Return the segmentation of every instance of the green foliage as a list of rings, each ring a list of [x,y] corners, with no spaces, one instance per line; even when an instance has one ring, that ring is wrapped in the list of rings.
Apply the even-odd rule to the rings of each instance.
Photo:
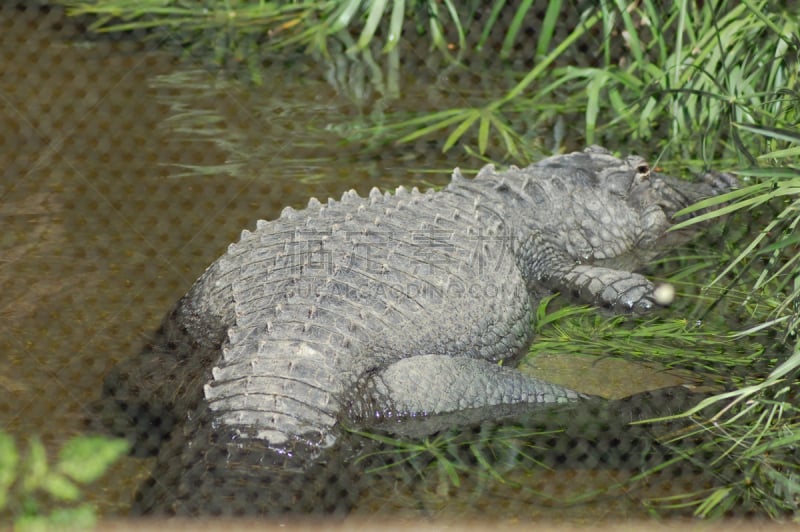
[[[598,357],[617,356],[657,363],[665,367],[690,368],[697,377],[725,385],[729,390],[710,397],[688,411],[666,418],[645,421],[654,423],[683,418],[692,419],[691,429],[669,435],[662,443],[675,449],[675,457],[626,480],[630,485],[684,462],[711,475],[713,483],[699,490],[645,501],[655,511],[692,510],[695,515],[706,518],[724,517],[731,511],[763,514],[775,519],[797,514],[800,497],[800,409],[795,402],[800,389],[800,340],[788,356],[766,350],[757,339],[762,331],[779,323],[796,323],[796,303],[786,304],[796,294],[771,292],[776,287],[765,280],[772,276],[768,268],[756,275],[759,281],[764,280],[759,291],[770,293],[775,304],[765,304],[765,295],[754,289],[746,294],[725,294],[754,316],[757,325],[732,333],[722,320],[692,323],[682,319],[602,317],[588,307],[567,306],[549,311],[552,298],[543,301],[537,311],[538,338],[531,349],[531,356],[541,353],[588,354]],[[779,243],[764,246],[770,251],[781,248],[785,236],[779,231],[770,238]],[[739,255],[724,271],[739,267],[744,259]],[[772,269],[783,272],[785,262],[775,260]],[[772,369],[766,375],[760,372],[768,360]],[[797,329],[790,327],[786,335],[796,335]],[[789,259],[795,261],[797,252],[796,245]],[[703,414],[708,408],[715,413],[711,416]],[[743,271],[734,276],[741,282]]]
[[[711,397],[690,410],[676,417],[689,417],[709,406],[717,405],[719,412],[709,419],[694,417],[696,428],[673,436],[666,444],[700,440],[694,445],[681,447],[675,458],[658,466],[657,470],[685,461],[712,473],[716,480],[715,485],[693,492],[652,501],[665,509],[692,509],[695,515],[706,518],[724,517],[731,510],[764,514],[774,519],[782,519],[797,514],[800,509],[800,463],[798,459],[800,440],[800,412],[796,399],[799,390],[797,378],[800,367],[800,342],[797,343],[791,356],[768,375],[762,382]],[[648,475],[657,471],[651,470],[642,474]]]
[[[433,133],[437,133],[455,126],[446,138],[442,151],[447,151],[463,138],[466,133],[477,123],[478,127],[477,147],[479,154],[484,155],[488,148],[490,133],[494,130],[503,140],[503,145],[508,155],[516,159],[523,158],[525,140],[514,131],[513,127],[500,111],[502,107],[517,99],[536,82],[540,82],[553,62],[567,51],[573,43],[600,21],[599,13],[588,17],[564,40],[551,52],[542,58],[537,64],[525,77],[503,96],[479,107],[456,108],[422,115],[418,117],[366,130],[365,134],[370,135],[391,133],[397,131],[412,129],[413,131],[400,137],[397,142],[408,142]],[[552,34],[552,28],[544,28],[544,35]],[[547,43],[540,40],[540,48],[546,48]]]
[[[774,294],[779,300],[756,328],[780,325],[784,326],[786,339],[796,335],[800,326],[800,276],[797,272],[800,265],[800,254],[798,230],[800,223],[800,168],[792,164],[800,151],[800,130],[760,126],[750,126],[736,123],[737,128],[757,135],[769,141],[774,148],[755,159],[777,166],[747,168],[737,172],[743,176],[759,179],[755,184],[743,187],[726,195],[706,200],[686,209],[683,213],[691,213],[710,206],[719,206],[716,210],[695,217],[677,225],[678,228],[714,219],[739,211],[751,211],[759,209],[770,203],[777,203],[779,212],[744,246],[720,274],[710,281],[709,286],[721,283],[732,270],[758,268],[757,276],[749,289],[750,297],[756,297],[764,293]]]
[[[547,467],[525,449],[534,450],[531,440],[536,437],[546,436],[555,432],[511,426],[489,427],[477,433],[466,436],[458,431],[445,432],[434,437],[415,440],[396,438],[374,433],[351,430],[351,432],[379,444],[379,449],[359,456],[357,461],[366,463],[375,462],[379,465],[368,468],[367,472],[372,473],[405,465],[410,465],[417,475],[424,478],[428,474],[424,469],[431,463],[442,471],[452,486],[459,487],[461,483],[460,476],[475,473],[475,463],[480,464],[479,473],[486,473],[495,480],[502,482],[508,481],[501,472],[513,467]],[[492,456],[491,460],[487,460],[487,455]]]
[[[432,45],[446,56],[450,56],[450,44],[445,36],[449,27],[455,28],[460,49],[464,47],[464,33],[458,8],[460,3],[449,0],[357,0],[323,1],[209,0],[200,2],[184,0],[58,0],[67,6],[72,16],[89,15],[96,17],[90,29],[97,32],[147,31],[151,37],[180,43],[187,51],[211,56],[217,64],[246,64],[254,82],[261,84],[260,62],[269,54],[289,48],[303,47],[307,52],[329,56],[331,39],[347,43],[349,54],[364,51],[380,37],[382,53],[393,54],[404,32],[407,20],[416,19],[420,31],[426,28]],[[350,34],[358,31],[358,39],[353,41]]]
[[[716,517],[735,507],[763,512],[775,519],[798,514],[800,497],[800,463],[797,449],[800,442],[800,408],[796,407],[800,372],[800,341],[797,341],[790,356],[777,364],[763,379],[710,399],[696,408],[727,401],[722,411],[701,426],[715,437],[680,458],[695,463],[704,452],[727,460],[725,469],[718,462],[709,465],[720,478],[722,487],[666,501],[668,507],[693,507],[697,516]],[[755,325],[737,335],[742,339],[768,329],[782,328],[784,341],[797,336],[800,325],[800,277],[798,271],[800,252],[797,228],[800,223],[800,170],[792,164],[796,159],[800,134],[797,130],[737,124],[737,127],[766,139],[773,149],[756,159],[778,166],[749,168],[741,171],[741,175],[755,177],[761,180],[736,192],[730,199],[731,203],[714,212],[687,221],[685,225],[721,216],[720,211],[733,212],[757,209],[768,203],[777,204],[778,212],[739,252],[709,285],[721,284],[733,270],[739,270],[728,286],[740,281],[743,271],[754,271],[754,281],[750,283],[746,299],[751,301],[769,294],[776,304],[759,307]]]
[[[685,0],[671,3],[671,9],[665,11],[653,1],[643,2],[640,8],[627,13],[617,1],[618,12],[623,17],[628,46],[633,57],[626,61],[580,72],[589,81],[586,123],[587,142],[595,141],[600,130],[608,128],[615,133],[621,124],[636,137],[647,139],[655,137],[654,127],[665,121],[669,124],[669,142],[676,143],[696,138],[709,155],[719,156],[724,143],[731,139],[739,148],[744,145],[731,123],[791,119],[795,113],[797,72],[792,63],[799,47],[795,38],[797,19],[789,16],[772,2],[733,2],[721,1],[698,3]],[[603,109],[588,104],[594,101],[608,101],[612,107]],[[647,23],[637,26],[629,20],[632,15]],[[603,82],[592,85],[598,75]],[[604,110],[609,121],[602,121]]]
[[[0,431],[0,511],[11,515],[17,528],[21,530],[43,530],[55,527],[73,527],[86,528],[94,525],[95,513],[91,504],[81,503],[82,495],[80,485],[93,482],[103,475],[110,465],[128,451],[127,441],[95,437],[77,437],[66,442],[60,451],[56,464],[49,464],[45,447],[37,437],[30,438],[26,455],[22,458],[13,440],[8,434]],[[40,509],[45,501],[71,505],[43,514]]]
[[[464,500],[463,494],[471,492],[474,496],[499,485],[510,489],[530,491],[524,483],[525,473],[552,469],[542,459],[548,454],[544,446],[547,439],[564,432],[562,427],[555,428],[534,421],[530,424],[488,424],[471,431],[455,429],[421,439],[388,436],[383,434],[351,430],[350,432],[362,438],[362,452],[355,461],[370,477],[370,482],[384,482],[394,487],[393,502],[398,503],[397,497],[409,496],[406,504],[417,507],[429,504],[438,505],[449,499],[451,493],[458,493],[458,500]],[[523,481],[514,477],[517,472],[522,472]],[[414,493],[403,493],[407,488]]]
[[[800,252],[798,230],[800,223],[800,169],[795,165],[800,148],[800,132],[796,129],[734,122],[732,126],[753,139],[741,139],[741,145],[757,146],[766,143],[759,156],[744,154],[754,165],[738,171],[746,185],[726,195],[710,198],[682,211],[681,215],[717,207],[677,225],[675,229],[745,213],[753,216],[768,209],[776,213],[724,261],[717,257],[709,261],[722,265],[704,289],[704,298],[723,285],[711,306],[725,298],[754,324],[733,333],[724,322],[705,322],[700,327],[683,320],[664,321],[657,319],[634,320],[633,324],[623,318],[600,318],[583,307],[566,307],[548,313],[546,300],[538,311],[539,338],[532,352],[577,352],[600,357],[614,355],[657,361],[666,367],[687,365],[714,380],[736,386],[730,391],[720,393],[677,417],[692,417],[695,429],[672,436],[665,444],[676,444],[676,457],[640,475],[641,479],[682,461],[710,473],[716,481],[710,486],[691,492],[650,501],[654,509],[675,510],[691,509],[697,516],[709,518],[722,517],[732,510],[760,513],[776,519],[798,514],[800,497],[800,410],[795,399],[800,391],[800,340],[788,356],[775,351],[775,343],[767,350],[756,339],[767,330],[782,330],[782,341],[797,337],[800,323]],[[717,413],[708,419],[697,415],[707,407],[715,407]],[[701,271],[689,263],[693,278]],[[765,361],[769,361],[769,371],[763,371]]]
[[[590,307],[567,306],[551,312],[545,312],[549,299],[540,304],[536,338],[530,349],[531,356],[541,353],[603,357],[618,357],[649,362],[656,362],[666,368],[690,368],[694,371],[705,371],[709,378],[728,381],[732,368],[740,368],[761,360],[764,355],[762,346],[754,341],[743,341],[730,332],[720,323],[709,323],[689,320],[685,318],[667,319],[659,317],[637,318],[622,316],[603,316]]]
[[[245,52],[259,53],[300,46],[310,51],[328,52],[329,39],[353,33],[359,34],[350,51],[363,50],[379,39],[383,53],[394,50],[408,29],[408,20],[416,22],[416,32],[429,36],[431,46],[449,56],[453,48],[462,51],[466,48],[464,22],[478,9],[487,9],[482,2],[455,2],[451,0],[345,0],[336,1],[246,0],[209,0],[203,1],[173,0],[60,0],[67,6],[71,15],[92,15],[96,18],[90,29],[97,32],[148,30],[160,38],[167,36],[178,39],[189,47],[215,49],[217,60],[232,57],[240,61]],[[505,39],[501,55],[507,57],[532,2],[526,0],[519,8]],[[492,3],[490,21],[477,44],[477,48],[484,46],[495,21],[505,6],[505,0],[496,0]],[[554,2],[547,15],[551,21],[556,16],[561,2]],[[451,30],[455,32],[455,45],[446,37]],[[541,47],[545,48],[550,36],[541,38]]]
[[[698,146],[706,157],[720,157],[731,143],[741,151],[746,145],[733,123],[790,123],[797,118],[797,104],[800,94],[796,65],[799,43],[796,37],[799,17],[789,15],[770,1],[750,2],[719,1],[698,3],[687,0],[665,4],[648,0],[630,7],[622,1],[603,1],[594,12],[587,12],[568,38],[539,59],[531,71],[511,91],[475,108],[440,111],[381,127],[376,131],[393,134],[394,129],[410,128],[414,131],[399,138],[401,142],[442,130],[450,131],[442,149],[447,150],[459,141],[473,146],[475,141],[465,136],[479,113],[481,117],[477,143],[479,153],[486,153],[486,124],[491,116],[493,126],[503,137],[506,154],[518,160],[522,153],[511,122],[499,112],[549,116],[555,110],[565,115],[574,115],[576,110],[583,110],[584,131],[579,132],[586,144],[599,143],[614,145],[621,139],[651,141],[674,147],[683,158],[694,155],[692,146]],[[576,52],[572,44],[599,23],[607,34],[618,33],[625,39],[626,52],[613,49],[613,36],[604,42],[601,64],[596,67],[550,66],[567,62]],[[546,18],[540,31],[543,36],[553,33]]]

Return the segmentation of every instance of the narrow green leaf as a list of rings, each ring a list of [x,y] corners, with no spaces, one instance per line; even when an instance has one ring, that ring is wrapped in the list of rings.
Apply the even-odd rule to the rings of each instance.
[[[437,463],[446,473],[451,483],[455,487],[460,487],[460,479],[455,464],[444,456],[439,452],[432,449],[431,451],[436,458]]]
[[[547,314],[547,307],[551,301],[557,297],[557,294],[552,294],[541,299],[536,311],[536,323],[539,324],[543,323],[544,319]]]
[[[600,107],[600,92],[604,86],[607,78],[603,75],[602,71],[598,71],[597,75],[589,82],[586,88],[587,102],[585,116],[585,131],[586,143],[590,145],[595,143],[594,135],[596,130],[597,118]]]
[[[717,488],[710,496],[703,499],[701,503],[694,512],[696,516],[704,517],[709,515],[714,509],[723,503],[727,499],[728,499],[732,491],[731,487]]]
[[[481,155],[485,154],[488,146],[490,118],[482,114],[479,126],[478,143],[478,148]]]
[[[758,251],[759,254],[768,254],[774,251],[781,250],[790,246],[800,244],[800,234],[795,234],[784,237]]]
[[[464,120],[464,113],[462,112],[448,118],[441,120],[426,127],[417,130],[399,139],[398,142],[402,143],[417,139],[418,138],[438,130],[443,129],[457,122]]]
[[[447,8],[453,25],[455,26],[458,39],[458,51],[463,52],[466,46],[466,39],[464,30],[462,26],[457,7],[453,4],[452,0],[442,0]]]
[[[520,138],[504,120],[502,114],[498,111],[491,111],[487,109],[484,112],[489,119],[492,126],[499,132],[503,139],[507,151],[510,156],[515,159],[519,159],[520,155],[518,147],[522,142]]]
[[[337,32],[349,26],[354,16],[358,11],[361,5],[361,0],[347,0],[340,2],[338,11],[332,16],[333,22],[330,27],[330,32],[333,33]]]
[[[643,58],[642,44],[639,38],[638,32],[629,12],[627,3],[623,0],[616,0],[617,8],[622,18],[627,36],[625,41],[634,56],[635,63],[638,65],[642,65],[644,63]]]
[[[397,44],[401,38],[405,13],[405,0],[394,0],[393,3],[388,34],[386,38],[386,43],[382,51],[386,53],[395,49]]]
[[[360,35],[356,48],[360,50],[368,46],[377,29],[386,7],[386,0],[372,0],[366,24]]]
[[[77,437],[66,442],[59,453],[59,460],[56,466],[57,470],[80,483],[88,483],[94,481],[104,474],[108,467],[127,452],[128,446],[127,440],[90,436],[88,437]]]
[[[600,11],[602,24],[602,35],[608,36],[615,35],[617,30],[616,12],[612,9],[608,1],[602,1],[597,3]],[[605,38],[601,45],[602,57],[601,68],[606,69],[612,65],[615,59],[612,55],[612,48],[611,44],[613,40]]]
[[[429,16],[428,20],[429,24],[429,29],[433,45],[443,53],[447,54],[447,44],[445,41],[441,25],[441,20],[439,15],[438,2],[432,2],[428,4],[429,12]]]
[[[785,447],[796,447],[800,442],[800,432],[792,431],[783,436],[778,436],[776,435],[772,438],[758,441],[764,441],[756,446],[751,445],[747,452],[754,458],[776,450]],[[768,431],[769,429],[773,427],[773,423],[767,423],[764,428]]]
[[[721,216],[734,211],[759,206],[775,198],[790,196],[800,196],[800,187],[778,187],[778,188],[751,198],[744,199],[735,203],[721,207],[712,212],[702,214],[692,219],[697,222],[706,220]],[[697,205],[711,204],[710,198],[697,203]],[[674,227],[684,226],[682,222]]]
[[[550,46],[551,41],[558,23],[562,8],[562,0],[551,0],[548,4],[546,12],[539,29],[539,36],[537,40],[536,57],[541,57],[545,55]]]
[[[756,200],[765,194],[770,193],[773,187],[766,183],[760,183],[733,190],[724,194],[704,199],[678,211],[675,216],[681,217],[687,214],[719,205],[730,204],[725,207],[737,207],[733,210],[751,205],[748,203],[743,205],[742,202]],[[684,227],[690,225],[691,219],[676,225],[673,229]]]
[[[800,143],[800,133],[796,130],[790,130],[767,126],[756,126],[739,123],[734,123],[734,126],[741,129],[767,137],[794,143]]]
[[[742,0],[742,4],[746,6],[753,15],[760,19],[761,23],[768,27],[772,33],[780,37],[781,39],[790,40],[792,36],[791,33],[787,35],[768,17],[763,13],[764,9],[764,2],[754,6],[750,0]]]
[[[534,81],[558,58],[580,37],[593,28],[601,18],[601,14],[595,13],[585,19],[587,20],[577,27],[552,51],[545,57],[541,59],[521,81],[510,90],[500,99],[492,103],[490,107],[494,109],[498,108],[521,95],[527,88]]]
[[[448,151],[464,134],[480,116],[480,112],[477,110],[472,110],[464,119],[462,123],[457,126],[451,133],[446,140],[442,149],[443,152]]]
[[[394,447],[403,448],[412,447],[409,443],[397,438],[392,438],[381,434],[362,431],[351,429],[346,429],[351,433],[390,445]],[[415,445],[413,446],[415,449],[419,446]]]
[[[500,15],[505,5],[505,0],[495,0],[489,15],[485,22],[484,27],[476,47],[476,51],[481,51],[495,26]]]
[[[384,130],[397,129],[402,129],[424,125],[446,120],[455,117],[456,121],[461,119],[461,116],[473,110],[469,108],[454,108],[432,113],[429,113],[389,125],[383,125],[372,129],[380,129]]]
[[[800,177],[800,168],[795,168],[786,166],[784,167],[756,168],[750,168],[736,171],[736,175],[743,175],[757,177],[775,178],[782,179],[795,179]]]
[[[518,35],[520,27],[521,27],[532,4],[532,0],[522,0],[516,11],[514,16],[506,31],[506,34],[501,48],[500,57],[505,58],[509,57],[515,41]]]
[[[41,488],[54,498],[63,501],[76,501],[80,496],[80,491],[78,487],[64,475],[50,472],[46,475],[42,481]]]
[[[708,286],[713,286],[725,277],[734,267],[752,254],[774,227],[780,223],[780,220],[774,219],[763,228],[741,251],[717,276],[708,283]]]
[[[792,158],[800,156],[800,146],[793,147],[774,151],[758,156],[757,159],[773,159]]]
[[[491,464],[482,453],[479,446],[470,443],[469,448],[479,465],[501,484],[507,484],[506,480]]]
[[[493,122],[503,139],[507,151],[510,156],[515,159],[519,159],[520,155],[517,140],[516,142],[517,137],[515,133],[503,124],[497,124],[493,119]]]
[[[24,494],[29,494],[39,488],[48,470],[46,451],[40,439],[34,436],[30,439],[29,444],[28,453],[25,463],[25,468],[22,479],[22,490]]]

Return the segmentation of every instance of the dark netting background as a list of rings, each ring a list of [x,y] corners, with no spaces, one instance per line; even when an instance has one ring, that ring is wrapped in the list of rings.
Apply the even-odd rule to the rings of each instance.
[[[365,195],[372,186],[388,189],[400,184],[439,185],[447,181],[446,168],[478,166],[462,149],[442,154],[442,144],[427,137],[402,145],[343,144],[337,125],[383,106],[402,105],[432,110],[455,98],[470,101],[488,84],[513,84],[480,73],[494,61],[492,49],[472,58],[471,71],[446,69],[442,57],[425,47],[404,49],[402,68],[403,104],[384,99],[375,85],[351,79],[370,75],[351,64],[331,66],[292,53],[265,66],[262,87],[211,68],[201,57],[182,55],[169,37],[146,40],[143,32],[99,36],[86,31],[92,19],[67,17],[62,7],[45,3],[2,1],[0,5],[0,246],[0,427],[21,442],[38,434],[52,456],[71,437],[85,433],[105,377],[117,363],[137,354],[172,306],[244,228],[253,229],[256,220],[276,218],[284,206],[304,207],[309,197],[338,197],[350,187]],[[702,460],[678,461],[631,487],[624,481],[676,457],[690,441],[663,447],[655,438],[681,426],[667,423],[655,429],[627,426],[628,420],[680,411],[701,397],[672,388],[626,401],[629,394],[681,384],[682,379],[658,371],[600,361],[572,372],[616,371],[621,388],[614,402],[582,412],[524,420],[525,430],[556,433],[527,439],[524,434],[487,443],[510,428],[501,424],[439,434],[436,438],[400,445],[352,435],[353,456],[333,457],[306,474],[262,478],[252,457],[197,449],[183,457],[180,438],[171,438],[163,459],[129,457],[118,462],[86,495],[107,519],[127,515],[138,486],[148,484],[152,467],[161,467],[160,485],[145,496],[190,502],[187,508],[209,514],[238,515],[294,507],[317,511],[351,510],[357,515],[470,518],[475,516],[510,523],[539,519],[582,523],[648,517],[648,500],[723,486],[727,478],[708,472]],[[160,446],[174,419],[138,419],[147,445]],[[576,66],[591,65],[603,34],[590,34],[577,44]],[[218,460],[249,472],[234,485],[206,464]],[[535,19],[515,47],[522,51],[535,46]],[[511,68],[523,72],[534,64],[519,53]],[[567,36],[582,10],[576,4],[573,17],[559,25]],[[182,478],[169,464],[196,462]],[[579,149],[580,138],[566,144]]]

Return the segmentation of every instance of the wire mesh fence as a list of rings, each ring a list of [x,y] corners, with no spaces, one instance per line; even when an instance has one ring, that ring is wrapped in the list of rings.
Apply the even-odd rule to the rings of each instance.
[[[443,139],[416,138],[405,144],[369,144],[374,139],[350,136],[367,120],[404,105],[430,111],[449,99],[470,102],[492,83],[510,88],[535,64],[536,26],[549,16],[544,2],[511,43],[498,37],[453,70],[444,55],[404,39],[397,87],[382,68],[350,60],[346,54],[317,60],[289,50],[260,64],[258,84],[249,73],[220,69],[175,33],[138,29],[101,35],[87,31],[96,17],[68,16],[63,6],[49,3],[0,1],[0,218],[3,222],[0,268],[0,428],[21,443],[36,435],[52,457],[72,437],[99,430],[131,437],[135,448],[81,494],[107,519],[138,514],[224,516],[311,514],[465,519],[476,516],[504,523],[541,519],[572,523],[693,515],[702,504],[716,504],[734,489],[743,493],[719,513],[735,517],[793,517],[798,503],[793,386],[775,394],[762,409],[738,413],[751,429],[710,431],[724,403],[713,404],[687,417],[643,425],[630,422],[681,413],[721,390],[718,378],[710,389],[694,386],[705,379],[699,372],[629,361],[614,369],[595,359],[556,367],[555,373],[576,373],[568,387],[577,387],[601,366],[608,369],[597,390],[577,390],[612,397],[577,409],[560,407],[540,412],[501,412],[490,422],[444,425],[419,436],[399,435],[388,425],[361,426],[342,415],[338,444],[320,449],[299,438],[276,451],[263,440],[222,428],[202,399],[209,372],[221,355],[219,344],[209,347],[196,338],[158,338],[160,322],[210,264],[259,219],[275,220],[286,206],[305,207],[308,197],[338,198],[351,187],[365,197],[373,186],[389,190],[400,184],[439,187],[448,182],[452,166],[478,167],[470,150],[442,152]],[[607,53],[628,55],[623,32],[599,26],[579,41],[574,67],[592,65],[609,39],[618,41]],[[564,41],[586,18],[578,7],[567,9],[552,42]],[[184,343],[172,362],[147,347],[153,340]],[[52,492],[41,502],[22,508],[23,513],[49,512],[59,504]],[[504,64],[511,76],[484,74],[504,52],[518,52]],[[501,9],[498,28],[514,27],[517,8]],[[761,430],[780,433],[784,439],[768,446],[752,434]],[[527,139],[548,146],[556,142],[531,129]],[[164,409],[136,403],[156,392]],[[444,42],[459,42],[456,27],[445,27]],[[474,29],[462,45],[474,49],[481,33]],[[492,13],[476,8],[476,27]],[[105,386],[112,396],[130,401],[100,400]],[[197,368],[188,375],[181,369],[190,358]],[[8,485],[19,489],[25,483],[12,475]],[[7,504],[4,519],[21,509]],[[489,148],[502,149],[502,141],[492,138]],[[313,456],[306,466],[295,458]]]

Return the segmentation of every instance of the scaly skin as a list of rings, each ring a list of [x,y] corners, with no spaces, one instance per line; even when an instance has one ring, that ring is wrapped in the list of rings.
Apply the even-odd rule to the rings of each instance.
[[[304,211],[285,210],[277,221],[260,222],[205,272],[165,321],[154,341],[137,359],[123,364],[107,378],[107,395],[126,408],[129,420],[140,427],[120,429],[137,442],[140,454],[160,452],[153,486],[143,488],[139,510],[184,513],[209,512],[208,500],[230,501],[252,481],[269,494],[259,512],[321,509],[309,493],[325,498],[325,489],[274,492],[258,483],[294,472],[309,480],[308,472],[336,462],[329,451],[340,446],[343,425],[359,428],[381,426],[416,434],[445,426],[498,418],[513,411],[584,399],[586,395],[530,377],[512,369],[533,340],[533,312],[542,297],[557,290],[617,312],[645,312],[657,305],[652,282],[631,271],[665,250],[666,234],[675,211],[699,199],[729,190],[736,182],[721,174],[694,185],[655,174],[640,157],[618,159],[602,148],[593,147],[579,153],[551,157],[529,167],[499,173],[490,165],[469,181],[457,169],[445,190],[421,193],[400,188],[392,195],[373,190],[367,199],[350,192],[323,205],[313,199]],[[156,417],[164,429],[155,436],[151,424]],[[427,429],[407,420],[432,419]]]

